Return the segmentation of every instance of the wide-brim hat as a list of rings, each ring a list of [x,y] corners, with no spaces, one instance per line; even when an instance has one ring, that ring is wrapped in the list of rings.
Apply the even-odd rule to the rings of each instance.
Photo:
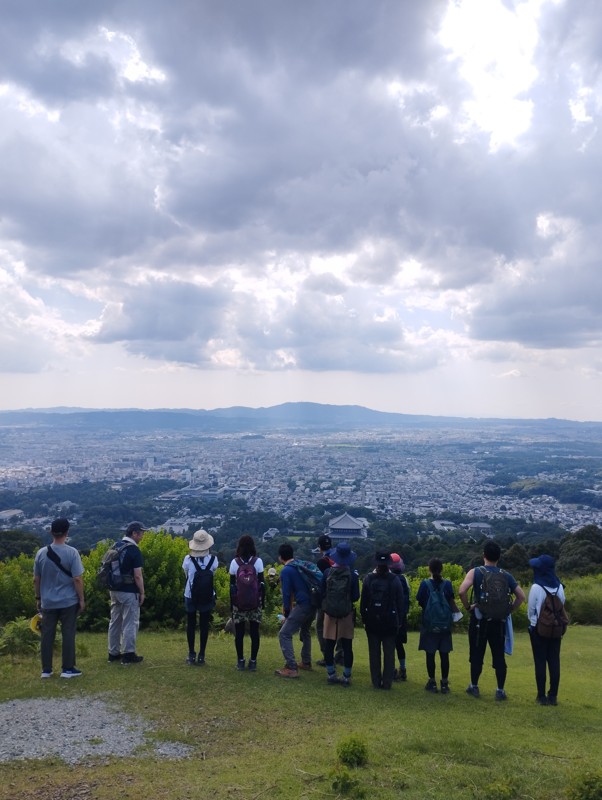
[[[534,558],[529,561],[529,566],[533,568],[534,570],[547,571],[553,570],[555,566],[555,560],[551,555],[543,554],[538,557]]]
[[[346,542],[339,542],[335,547],[328,551],[327,555],[337,564],[341,566],[351,566],[355,561],[358,554],[351,550],[350,545]]]
[[[199,529],[194,533],[192,538],[189,543],[190,554],[194,556],[203,556],[207,554],[214,543],[214,539],[208,532],[203,529]]]

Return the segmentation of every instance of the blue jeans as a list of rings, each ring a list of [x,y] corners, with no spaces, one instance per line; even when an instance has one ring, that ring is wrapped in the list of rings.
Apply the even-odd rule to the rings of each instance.
[[[62,645],[62,671],[68,670],[75,667],[75,646],[76,622],[79,609],[79,603],[66,608],[50,609],[42,609],[41,638],[41,651],[42,671],[47,672],[52,672],[53,650],[58,621],[61,621]]]
[[[294,655],[293,636],[299,631],[302,645],[301,654],[301,661],[305,664],[311,664],[311,637],[310,628],[316,614],[316,610],[310,606],[295,605],[280,629],[279,642],[288,669],[297,669],[297,662]]]

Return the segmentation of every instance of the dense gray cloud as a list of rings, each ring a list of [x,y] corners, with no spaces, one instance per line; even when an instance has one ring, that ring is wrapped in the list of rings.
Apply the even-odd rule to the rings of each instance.
[[[125,357],[201,369],[419,374],[462,363],[507,358],[509,374],[549,358],[550,350],[575,350],[575,364],[600,361],[602,318],[598,311],[601,183],[595,178],[600,156],[600,18],[594,1],[500,3],[508,18],[528,9],[538,32],[530,58],[534,75],[511,98],[530,119],[514,137],[500,134],[518,107],[508,103],[489,126],[472,113],[470,102],[486,104],[461,48],[452,54],[440,34],[449,10],[467,5],[437,0],[304,2],[159,3],[155,0],[22,2],[5,2],[0,40],[0,251],[5,301],[34,306],[55,332],[46,341],[29,316],[6,315],[0,337],[0,369],[7,373],[51,369],[56,359],[93,357],[96,348],[120,348]],[[15,360],[11,344],[29,330],[31,347]],[[496,71],[493,52],[481,71],[489,79]]]

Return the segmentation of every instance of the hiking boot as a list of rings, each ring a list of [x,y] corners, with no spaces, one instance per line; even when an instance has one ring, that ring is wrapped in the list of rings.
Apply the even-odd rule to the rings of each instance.
[[[186,662],[189,665],[194,665],[196,660],[196,653],[191,651],[188,655]]]
[[[450,692],[448,680],[442,680],[440,684],[440,692],[443,694],[447,694]]]
[[[122,653],[114,654],[109,653],[108,656],[108,663],[112,663],[116,662],[121,661],[122,657]]]
[[[544,695],[542,696],[537,696],[536,699],[536,703],[539,705],[545,706],[549,705],[548,698]]]
[[[299,663],[298,665],[298,669],[301,670],[307,671],[311,671],[313,670],[311,662],[307,662],[309,663]]]
[[[558,705],[557,696],[553,695],[548,695],[547,700],[547,705],[553,706],[557,706]]]
[[[129,653],[124,653],[121,659],[121,664],[124,665],[137,664],[143,662],[143,656],[139,656],[134,652]]]
[[[479,687],[476,685],[469,685],[466,690],[466,693],[476,698],[480,698],[480,694]]]
[[[286,666],[279,670],[275,670],[275,675],[285,678],[299,678],[299,671],[296,669],[291,669]]]
[[[327,676],[327,681],[328,685],[337,685],[341,683],[341,679],[334,673],[332,674]]]
[[[199,654],[197,661],[197,665],[200,666],[204,666],[205,664],[205,659],[204,655]]]
[[[496,701],[503,701],[507,700],[507,696],[505,691],[502,689],[497,688],[499,689],[496,689],[495,698]]]
[[[236,667],[238,671],[244,671],[245,669],[245,660],[244,658],[242,659],[238,659]]]
[[[437,682],[433,679],[429,679],[426,684],[424,688],[426,689],[424,690],[434,693],[438,693]]]
[[[51,670],[44,670],[43,672],[42,670],[41,677],[43,679],[47,679],[52,677],[53,673],[53,671]]]
[[[256,671],[257,669],[257,663],[256,659],[249,659],[248,666],[248,670],[251,671]]]
[[[82,675],[82,671],[74,667],[69,669],[63,670],[60,675],[61,678],[69,678],[78,677]]]
[[[315,662],[317,666],[324,667],[326,667],[326,662],[324,659],[320,659]]]

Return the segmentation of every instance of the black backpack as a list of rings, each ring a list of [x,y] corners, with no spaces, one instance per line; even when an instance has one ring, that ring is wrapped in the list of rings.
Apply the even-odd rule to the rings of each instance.
[[[443,591],[443,581],[437,585],[431,578],[427,582],[429,592],[429,596],[423,611],[423,627],[426,632],[439,633],[450,632],[452,624],[452,611],[448,600]]]
[[[505,620],[511,612],[511,605],[509,588],[507,578],[507,574],[502,569],[494,571],[489,570],[484,567],[478,567],[481,577],[480,598],[477,605],[484,619],[489,620]]]
[[[212,566],[215,560],[215,556],[212,556],[205,567],[200,566],[197,558],[191,556],[191,560],[195,568],[195,572],[191,586],[191,599],[195,606],[204,606],[211,605],[215,598]]]
[[[365,627],[377,633],[395,632],[400,624],[395,606],[393,590],[393,584],[397,579],[388,572],[385,576],[370,575],[366,579],[368,583],[368,596],[366,606],[361,609]]]
[[[351,571],[349,567],[345,566],[337,566],[331,568],[326,578],[326,593],[322,605],[322,609],[330,618],[341,619],[347,616],[351,613],[353,606],[351,598]]]

